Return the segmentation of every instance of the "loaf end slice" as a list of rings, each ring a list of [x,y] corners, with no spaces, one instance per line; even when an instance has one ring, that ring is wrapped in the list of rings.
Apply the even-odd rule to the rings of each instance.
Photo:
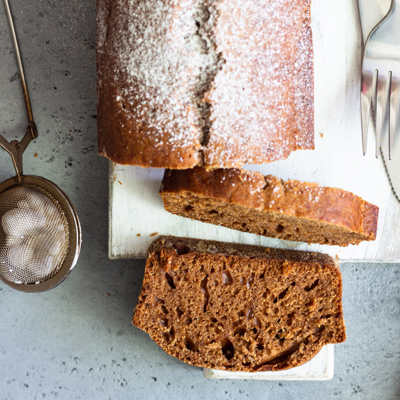
[[[276,249],[193,239],[170,237],[161,237],[150,246],[141,294],[133,318],[133,325],[147,332],[150,336],[166,353],[194,366],[223,370],[252,372],[284,370],[301,365],[315,356],[325,344],[343,342],[346,338],[342,307],[342,287],[341,274],[336,260],[325,254]]]
[[[371,241],[376,239],[379,208],[350,192],[338,188],[322,187],[317,184],[292,180],[284,181],[272,175],[264,176],[257,172],[234,169],[224,169],[208,170],[201,168],[181,171],[166,170],[160,191],[165,209],[171,213],[193,219],[263,236],[301,242],[345,246],[358,244],[362,241]]]

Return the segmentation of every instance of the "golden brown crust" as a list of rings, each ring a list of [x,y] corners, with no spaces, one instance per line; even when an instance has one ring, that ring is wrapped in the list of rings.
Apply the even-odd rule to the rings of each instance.
[[[341,300],[342,292],[341,276],[337,261],[325,254],[265,248],[261,247],[175,237],[161,237],[150,245],[141,294],[133,318],[133,324],[146,332],[169,354],[189,364],[201,367],[234,371],[258,372],[263,371],[276,371],[296,367],[310,360],[326,344],[343,342],[346,338]]]
[[[370,236],[374,238],[376,238],[377,230],[377,224],[379,213],[379,208],[376,206],[370,203],[364,201],[363,204],[362,211],[363,229],[363,233]]]
[[[309,22],[310,0],[286,1],[284,8],[272,16],[277,20],[287,21],[284,12],[286,6],[292,9],[288,15],[293,15],[292,29],[281,29],[277,38],[271,37],[271,31],[255,48],[261,50],[269,43],[279,43],[286,51],[276,53],[277,62],[285,66],[285,70],[278,68],[274,75],[266,71],[261,80],[259,75],[269,59],[263,52],[245,62],[253,62],[246,70],[249,75],[247,92],[256,94],[249,83],[273,81],[280,99],[278,106],[264,99],[268,90],[258,87],[260,97],[251,108],[259,116],[253,118],[248,111],[249,104],[242,105],[235,111],[223,106],[217,111],[218,95],[204,94],[203,101],[209,101],[212,108],[211,120],[214,127],[209,141],[199,124],[198,109],[193,100],[186,98],[192,87],[193,73],[189,62],[181,81],[177,80],[172,94],[162,93],[156,85],[152,87],[129,70],[129,62],[134,63],[134,57],[130,54],[141,54],[135,46],[141,39],[141,32],[148,32],[145,25],[138,28],[134,40],[130,32],[132,20],[138,19],[135,13],[143,3],[138,0],[97,0],[97,24],[98,152],[117,163],[160,168],[185,169],[204,164],[213,167],[242,166],[246,161],[250,163],[264,163],[285,158],[295,149],[314,149],[313,70],[312,36]],[[180,12],[187,12],[165,2],[173,10],[167,15],[173,15],[170,24],[159,34],[178,47],[177,51],[185,57],[192,52],[180,45],[185,34],[179,28]],[[228,129],[228,112],[243,116],[242,121],[249,117],[259,128],[261,140],[251,141],[256,131],[246,123],[248,140],[241,127],[235,123]],[[230,28],[233,22],[222,13],[219,29],[215,31],[222,41],[229,42],[224,28]],[[224,72],[242,68],[243,57],[239,55],[224,65]],[[237,89],[236,81],[231,76],[228,84],[232,91]],[[233,6],[231,1],[221,1],[218,7]],[[253,28],[250,16],[253,10],[249,7],[249,34]],[[236,52],[226,48],[227,58]],[[239,10],[247,2],[237,1]],[[152,21],[153,15],[141,19]],[[190,8],[199,2],[192,0]],[[223,83],[221,89],[223,94],[226,87]],[[278,77],[285,81],[278,84]],[[258,35],[250,35],[253,40]],[[235,34],[236,27],[230,34]]]
[[[313,243],[346,245],[358,243],[362,240],[375,240],[376,236],[379,208],[349,192],[337,188],[321,187],[317,184],[290,180],[285,182],[271,175],[264,177],[261,173],[235,169],[221,169],[208,171],[200,167],[185,171],[166,170],[160,191],[166,209],[172,213],[245,231],[272,237]],[[263,227],[263,221],[268,226]]]

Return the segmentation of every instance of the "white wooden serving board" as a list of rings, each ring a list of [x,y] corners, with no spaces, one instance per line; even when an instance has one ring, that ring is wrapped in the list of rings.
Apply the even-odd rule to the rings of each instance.
[[[295,179],[319,183],[324,186],[338,187],[354,193],[380,207],[377,241],[342,248],[334,246],[314,245],[270,239],[207,224],[172,215],[164,211],[158,191],[164,170],[117,165],[110,162],[110,199],[109,258],[145,258],[149,244],[155,239],[154,233],[252,244],[275,247],[295,248],[301,250],[320,251],[338,256],[341,261],[400,262],[400,205],[392,193],[381,159],[375,159],[373,138],[371,134],[367,156],[362,155],[361,146],[360,97],[360,70],[362,51],[362,39],[357,0],[337,0],[333,2],[314,0],[312,7],[312,25],[314,40],[315,66],[315,151],[296,151],[286,160],[264,165],[245,166],[246,168],[277,176],[284,179]]]
[[[218,370],[204,369],[203,371],[205,378],[218,379],[236,379],[259,380],[329,380],[333,378],[334,372],[334,345],[328,345],[323,347],[319,353],[311,360],[307,363],[298,367],[283,371],[271,372],[258,372],[254,373],[222,371]]]

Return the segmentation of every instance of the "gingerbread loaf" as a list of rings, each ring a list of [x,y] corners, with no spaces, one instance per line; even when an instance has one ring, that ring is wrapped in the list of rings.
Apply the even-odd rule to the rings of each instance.
[[[279,239],[331,245],[346,246],[376,239],[379,208],[350,192],[336,188],[322,187],[315,183],[310,183],[293,180],[283,181],[275,176],[269,175],[264,177],[261,173],[235,169],[219,169],[208,171],[200,166],[190,170],[166,170],[160,190],[165,209],[173,214],[242,231]]]
[[[98,147],[99,153],[117,163],[149,167],[183,169],[204,165],[210,168],[223,167],[240,167],[247,163],[260,164],[286,158],[296,149],[314,149],[313,45],[310,24],[310,0],[179,0],[160,1],[154,0],[97,0],[97,33]]]
[[[172,237],[161,237],[150,245],[141,294],[133,318],[133,324],[147,333],[166,352],[182,361],[195,366],[221,370],[253,372],[284,370],[298,366],[312,359],[325,344],[343,342],[346,338],[342,307],[342,287],[341,274],[336,260],[325,254],[266,248],[261,247]]]

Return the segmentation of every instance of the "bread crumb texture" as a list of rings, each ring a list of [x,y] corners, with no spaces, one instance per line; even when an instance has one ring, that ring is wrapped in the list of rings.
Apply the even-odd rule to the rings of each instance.
[[[346,338],[342,307],[342,284],[340,271],[336,261],[327,255],[289,250],[265,249],[260,247],[172,237],[163,237],[152,243],[149,251],[141,294],[133,318],[133,324],[147,332],[154,341],[169,354],[191,365],[221,370],[250,372],[283,370],[298,366],[310,360],[325,344],[343,342]]]

